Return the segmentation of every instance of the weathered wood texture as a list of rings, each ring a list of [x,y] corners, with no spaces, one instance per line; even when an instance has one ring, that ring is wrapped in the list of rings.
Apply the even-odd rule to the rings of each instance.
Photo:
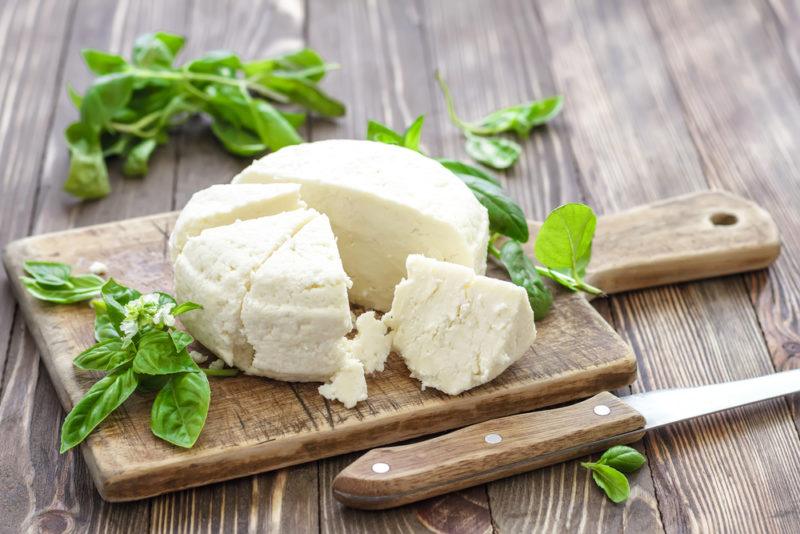
[[[167,2],[35,1],[5,1],[0,7],[0,133],[1,167],[0,244],[27,234],[179,208],[196,188],[226,179],[241,163],[219,151],[200,122],[183,129],[171,145],[161,149],[146,180],[125,180],[112,171],[115,193],[99,203],[77,204],[59,192],[67,169],[61,131],[74,116],[62,89],[67,80],[82,88],[89,78],[78,57],[80,47],[95,46],[122,52],[141,31],[163,29],[187,33],[192,52],[228,45],[251,57],[277,47],[307,41],[344,67],[327,85],[350,105],[347,117],[337,122],[315,121],[306,132],[314,138],[363,135],[367,116],[401,127],[419,113],[430,111],[423,140],[430,153],[463,156],[460,134],[448,124],[431,72],[439,66],[452,86],[463,114],[472,118],[500,105],[557,92],[566,95],[565,113],[550,127],[533,133],[519,166],[501,177],[531,218],[540,218],[560,201],[583,200],[606,212],[713,186],[732,190],[762,203],[777,218],[786,245],[776,268],[763,273],[609,298],[613,323],[634,346],[640,363],[639,389],[710,382],[797,366],[800,271],[797,222],[800,66],[797,30],[800,10],[797,0],[746,0],[707,2],[591,1],[323,2],[282,1],[245,4],[187,0]],[[344,509],[331,500],[330,481],[352,455],[308,465],[128,505],[107,505],[98,498],[80,455],[55,453],[62,411],[4,281],[0,278],[0,477],[5,489],[0,498],[0,530],[189,530],[206,529],[344,531],[647,531],[793,530],[797,523],[796,436],[786,424],[791,414],[781,402],[688,424],[644,440],[653,471],[642,470],[635,476],[633,496],[623,507],[607,503],[575,461],[462,492],[379,515]],[[741,476],[737,458],[756,457]]]

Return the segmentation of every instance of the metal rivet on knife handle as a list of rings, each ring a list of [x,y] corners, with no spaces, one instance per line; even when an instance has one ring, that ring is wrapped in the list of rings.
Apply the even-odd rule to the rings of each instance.
[[[601,405],[603,404],[595,406],[593,410],[596,415],[602,416],[606,416],[610,414],[612,410],[606,405]]]
[[[502,440],[502,436],[498,434],[494,433],[489,433],[491,434],[487,434],[484,438],[484,441],[489,444],[496,444],[501,442]]]
[[[379,474],[387,473],[390,469],[390,467],[387,463],[379,462],[372,465],[372,471]]]

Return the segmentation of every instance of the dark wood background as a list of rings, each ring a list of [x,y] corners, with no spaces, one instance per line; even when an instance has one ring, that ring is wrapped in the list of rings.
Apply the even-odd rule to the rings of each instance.
[[[156,154],[146,179],[123,179],[113,170],[113,194],[99,202],[79,204],[60,191],[69,165],[62,130],[76,116],[63,90],[67,82],[84,89],[90,78],[79,57],[80,48],[93,47],[127,54],[134,37],[159,28],[189,36],[186,56],[225,47],[250,59],[309,45],[343,66],[325,85],[348,104],[347,116],[335,122],[313,122],[305,131],[306,138],[363,137],[368,117],[399,127],[425,112],[424,145],[433,154],[464,157],[460,134],[448,122],[431,73],[441,67],[465,116],[474,117],[500,106],[557,93],[566,95],[564,113],[549,127],[532,134],[519,164],[502,179],[529,216],[540,218],[561,202],[583,200],[600,212],[611,212],[668,196],[710,188],[724,188],[758,201],[773,214],[782,231],[784,250],[775,267],[763,272],[633,293],[598,302],[599,309],[637,352],[640,374],[633,391],[743,378],[798,367],[800,284],[800,4],[794,0],[622,1],[507,0],[397,1],[282,0],[277,2],[198,0],[145,1],[69,0],[4,0],[0,12],[0,245],[22,236],[180,208],[196,189],[228,180],[247,162],[223,154],[201,121],[189,124]],[[341,457],[134,503],[109,505],[98,498],[80,454],[58,455],[58,430],[64,415],[4,278],[0,272],[0,531],[211,531],[354,532],[405,531],[464,532],[643,532],[796,531],[800,522],[800,447],[797,398],[777,400],[653,432],[640,445],[650,463],[633,477],[631,498],[621,506],[606,501],[577,460],[389,512],[369,513],[344,509],[331,498],[330,481],[354,456]]]

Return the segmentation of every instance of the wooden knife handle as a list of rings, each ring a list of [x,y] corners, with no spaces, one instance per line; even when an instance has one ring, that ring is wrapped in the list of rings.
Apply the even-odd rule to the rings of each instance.
[[[619,213],[599,216],[591,259],[586,280],[609,294],[673,283],[713,277],[764,268],[773,262],[780,252],[780,240],[777,227],[768,212],[752,202],[724,191],[705,191],[672,198]],[[532,224],[532,231],[538,230],[538,225]]]
[[[643,416],[609,393],[601,393],[591,398],[569,406],[505,417],[477,424],[434,438],[402,446],[373,449],[339,473],[332,485],[335,498],[348,506],[365,509],[386,509],[472,486],[581,456],[621,443],[628,443],[641,439],[645,422]],[[614,439],[620,434],[627,434],[622,438]]]

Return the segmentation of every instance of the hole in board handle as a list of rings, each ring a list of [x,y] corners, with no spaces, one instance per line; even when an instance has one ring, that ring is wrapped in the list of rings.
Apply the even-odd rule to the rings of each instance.
[[[738,218],[735,214],[722,212],[713,213],[710,217],[710,221],[716,226],[730,226],[735,224],[738,222]]]

